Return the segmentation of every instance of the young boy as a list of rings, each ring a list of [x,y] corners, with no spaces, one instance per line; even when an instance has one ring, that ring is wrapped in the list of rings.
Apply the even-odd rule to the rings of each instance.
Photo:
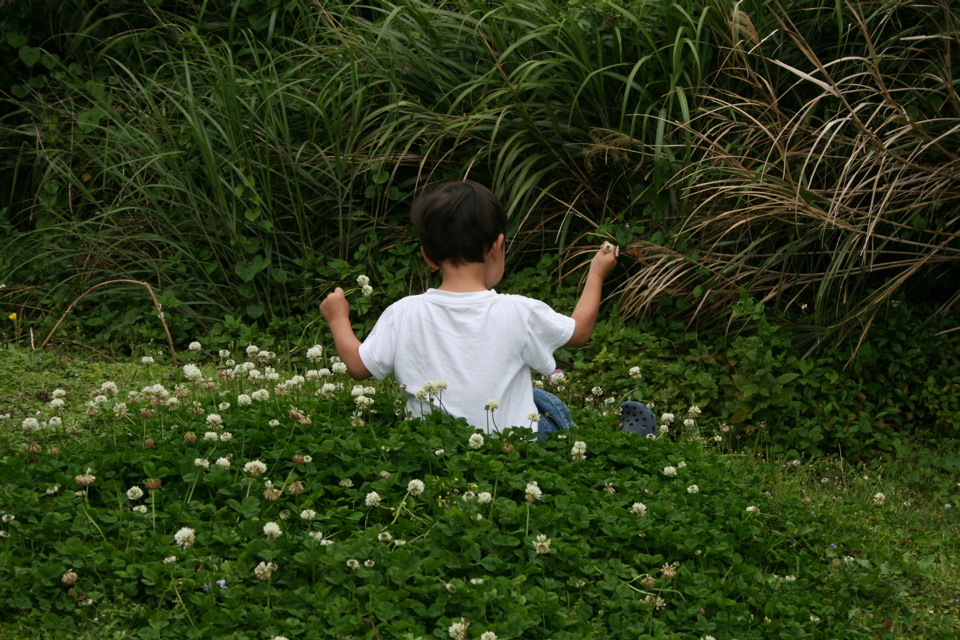
[[[617,262],[614,247],[607,242],[593,257],[581,297],[570,317],[557,313],[543,302],[517,295],[498,294],[492,289],[503,277],[507,216],[497,197],[485,187],[469,180],[447,183],[419,198],[413,205],[411,219],[421,242],[421,253],[429,265],[442,271],[442,283],[439,288],[401,299],[386,309],[362,344],[353,331],[349,317],[349,305],[340,287],[326,297],[319,310],[331,328],[337,352],[351,377],[359,380],[374,376],[380,380],[392,374],[407,396],[407,409],[414,417],[438,408],[488,432],[508,426],[529,426],[540,411],[535,402],[530,369],[549,376],[555,369],[554,351],[562,346],[577,347],[585,345],[592,334],[600,304],[602,283]],[[447,386],[438,399],[418,400],[415,395],[425,382],[446,380]],[[488,414],[491,399],[500,406]],[[554,429],[541,425],[541,432]]]

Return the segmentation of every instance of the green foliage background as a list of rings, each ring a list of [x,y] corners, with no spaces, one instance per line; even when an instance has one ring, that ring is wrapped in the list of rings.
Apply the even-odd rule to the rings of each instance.
[[[6,0],[0,15],[0,275],[3,343],[20,348],[80,345],[112,356],[142,353],[168,341],[160,312],[177,346],[202,336],[208,345],[241,344],[266,330],[288,349],[322,340],[317,304],[327,290],[367,273],[377,293],[356,301],[353,317],[362,335],[387,303],[431,284],[405,217],[414,193],[440,181],[468,176],[491,185],[508,207],[511,227],[506,291],[542,297],[562,311],[572,309],[584,255],[603,238],[621,245],[621,266],[610,282],[609,317],[588,352],[564,355],[570,365],[598,371],[640,359],[656,365],[658,382],[693,402],[709,400],[736,428],[775,434],[784,450],[857,452],[891,447],[903,433],[936,438],[953,436],[958,422],[956,349],[960,112],[956,9],[948,2],[783,2],[704,0],[608,2],[480,2],[251,0],[174,2]]]

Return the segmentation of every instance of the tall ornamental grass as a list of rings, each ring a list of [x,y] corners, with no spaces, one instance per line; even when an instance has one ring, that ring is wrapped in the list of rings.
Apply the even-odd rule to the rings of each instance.
[[[665,119],[687,121],[695,100],[689,90],[700,83],[711,55],[705,30],[713,5],[644,2],[598,7],[522,1],[444,5],[406,0],[395,3],[317,5],[281,33],[267,33],[235,24],[203,23],[201,17],[157,13],[155,26],[84,40],[92,46],[91,63],[61,66],[44,86],[17,103],[19,110],[5,131],[15,165],[6,169],[14,189],[7,215],[19,230],[3,249],[0,280],[15,284],[22,309],[35,315],[53,314],[95,284],[122,279],[147,282],[159,290],[164,305],[207,325],[229,314],[259,321],[305,311],[331,282],[340,278],[362,245],[396,246],[411,242],[400,230],[413,192],[438,180],[471,177],[490,184],[507,203],[517,255],[571,244],[606,221],[633,219],[640,208],[657,225],[672,215],[669,170],[651,171],[641,177],[618,161],[590,153],[596,130],[616,130],[667,150]],[[123,293],[104,289],[92,293],[115,299]]]
[[[833,8],[795,6],[793,11],[768,10],[746,3],[734,5],[727,15],[727,44],[719,70],[700,91],[702,107],[688,123],[677,123],[691,136],[692,160],[676,177],[696,209],[678,229],[677,243],[670,247],[639,241],[632,248],[641,261],[624,288],[628,309],[636,314],[654,306],[664,293],[686,297],[694,312],[710,314],[749,294],[755,299],[806,313],[814,326],[867,330],[887,301],[899,301],[918,291],[941,302],[941,312],[958,301],[956,282],[960,260],[957,208],[960,203],[960,102],[957,92],[958,62],[955,53],[960,42],[956,9],[950,2],[903,2],[878,4],[846,2]]]

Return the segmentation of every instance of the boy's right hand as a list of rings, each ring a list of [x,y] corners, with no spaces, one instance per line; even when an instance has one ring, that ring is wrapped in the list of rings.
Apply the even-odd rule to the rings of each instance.
[[[600,248],[591,261],[589,270],[589,274],[593,274],[598,276],[602,279],[606,278],[612,270],[616,264],[617,260],[616,253],[617,255],[616,247],[609,242],[605,242]]]
[[[348,318],[350,307],[342,288],[338,287],[327,296],[320,305],[319,309],[321,314],[329,325],[334,320],[341,318]]]

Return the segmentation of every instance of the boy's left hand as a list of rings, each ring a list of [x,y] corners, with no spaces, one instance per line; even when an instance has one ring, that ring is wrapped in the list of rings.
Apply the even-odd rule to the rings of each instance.
[[[320,305],[319,309],[321,314],[329,325],[335,319],[345,317],[349,317],[349,304],[342,288],[338,287],[327,296]]]

